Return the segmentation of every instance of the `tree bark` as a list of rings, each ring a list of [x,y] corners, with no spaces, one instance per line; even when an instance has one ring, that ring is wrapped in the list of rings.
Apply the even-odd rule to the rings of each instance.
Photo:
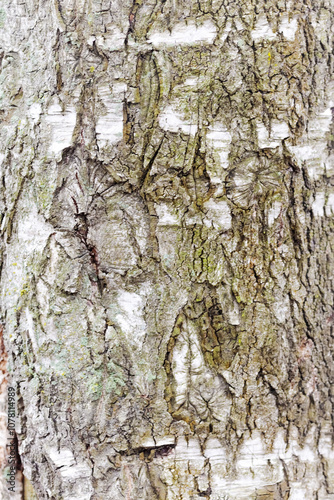
[[[1,64],[1,117],[0,138],[2,223],[1,314],[12,386],[16,389],[18,443],[24,474],[33,484],[37,499],[70,500],[287,499],[334,500],[333,391],[334,152],[333,3],[329,0],[186,0],[144,1],[102,0],[2,0],[0,12]]]

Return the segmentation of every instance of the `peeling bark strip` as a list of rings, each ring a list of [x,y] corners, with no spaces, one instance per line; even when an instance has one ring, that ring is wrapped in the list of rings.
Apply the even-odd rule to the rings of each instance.
[[[200,0],[196,1],[58,0],[54,2],[3,0],[0,7],[0,124],[1,282],[1,317],[13,386],[17,387],[17,432],[25,479],[25,497],[32,496],[30,481],[39,500],[134,500],[225,500],[334,500],[333,402],[334,248],[334,108],[333,47],[334,8],[331,0]],[[0,385],[0,405],[4,405],[5,377]]]

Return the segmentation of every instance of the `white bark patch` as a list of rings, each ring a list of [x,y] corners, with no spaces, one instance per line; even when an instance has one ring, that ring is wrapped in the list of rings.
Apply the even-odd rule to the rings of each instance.
[[[317,114],[316,118],[310,120],[308,128],[309,138],[314,139],[323,139],[323,133],[329,131],[329,128],[332,122],[332,113],[331,108],[333,105],[333,101],[330,101],[328,108],[321,112]]]
[[[38,347],[38,346],[35,334],[35,330],[33,317],[28,307],[25,310],[25,316],[27,328],[32,344],[33,349],[36,354]]]
[[[294,18],[290,19],[288,15],[284,15],[282,18],[279,28],[279,30],[287,40],[292,41],[295,39],[296,32],[298,28],[298,22],[296,18]]]
[[[50,448],[49,453],[49,455],[52,461],[53,461],[57,468],[62,467],[69,467],[75,464],[75,460],[72,452],[68,449],[64,448],[59,451],[58,450],[57,448]]]
[[[260,148],[275,148],[279,146],[283,140],[289,137],[290,133],[289,128],[287,123],[281,121],[277,121],[273,120],[271,123],[270,133],[263,123],[257,123],[258,142]]]
[[[60,152],[72,144],[72,136],[76,121],[76,112],[74,107],[69,107],[63,111],[62,108],[58,102],[54,100],[48,110],[46,117],[46,121],[49,125],[51,129],[51,141],[49,147],[50,154],[57,157]]]
[[[112,102],[110,99],[109,102],[105,101],[104,102],[106,105],[108,110],[106,115],[99,118],[96,125],[97,141],[99,146],[102,147],[106,146],[108,143],[113,144],[117,143],[122,139],[123,135],[123,102]]]
[[[48,238],[54,229],[51,225],[47,224],[41,216],[37,212],[35,205],[31,205],[29,214],[22,211],[17,223],[16,237],[10,245],[11,250],[9,254],[11,257],[8,261],[6,279],[8,290],[4,287],[4,295],[3,300],[7,305],[8,308],[16,307],[21,295],[25,295],[28,291],[26,287],[26,261],[31,258],[35,251],[43,251]],[[3,278],[3,285],[5,282],[5,278]]]
[[[327,459],[333,461],[332,464],[334,470],[334,450],[332,444],[332,430],[331,426],[327,423],[323,425],[320,438],[318,447],[320,454],[326,458]],[[333,479],[334,481],[334,477],[333,475]]]
[[[204,455],[205,457],[210,459],[210,461],[216,461],[220,462],[226,460],[226,452],[217,438],[209,437],[206,443],[204,451]]]
[[[204,461],[204,459],[198,440],[195,438],[190,438],[187,440],[182,436],[178,438],[177,445],[175,450],[176,454],[175,459],[178,460],[186,460],[184,459],[192,460],[196,460],[200,459]]]
[[[17,228],[17,240],[24,248],[24,254],[32,254],[35,249],[43,249],[49,236],[53,232],[54,228],[50,224],[46,223],[42,216],[38,214],[35,206],[34,205],[29,208],[29,213],[25,215],[21,213],[21,217],[18,219]]]
[[[65,482],[75,483],[71,496],[65,497],[69,500],[90,500],[93,490],[91,482],[89,478],[91,475],[91,470],[87,463],[75,463],[75,459],[71,450],[64,448],[59,451],[54,447],[49,449],[49,455],[52,461],[58,470],[60,475]]]
[[[118,304],[121,312],[116,315],[116,319],[125,334],[131,343],[134,342],[141,347],[146,330],[146,324],[143,317],[145,302],[142,296],[138,294],[124,291],[119,293],[117,298]]]
[[[276,301],[273,305],[273,311],[275,315],[275,316],[279,323],[284,323],[285,321],[289,316],[290,312],[290,308],[289,299],[288,297],[283,297],[281,301]]]
[[[273,457],[272,454],[265,453],[260,437],[253,437],[246,441],[241,450],[240,457],[237,462],[237,478],[235,481],[221,480],[221,488],[222,492],[230,493],[232,499],[245,500],[251,498],[257,488],[262,488],[279,482],[284,478],[282,465],[279,461],[278,457]]]
[[[122,32],[114,25],[108,32],[101,35],[96,36],[96,41],[98,46],[105,50],[110,51],[114,51],[119,50],[123,48],[125,39],[127,34]]]
[[[234,325],[239,325],[240,323],[240,315],[239,308],[237,304],[234,304],[234,308],[229,310],[228,313],[228,320],[229,324]]]
[[[269,208],[268,215],[268,223],[270,227],[279,216],[281,212],[282,206],[281,202],[275,201],[271,207]]]
[[[312,13],[310,17],[311,23],[314,29],[315,36],[320,39],[323,44],[328,43],[328,35],[329,29],[331,25],[331,14],[329,10],[322,8],[319,13]]]
[[[309,498],[307,494],[307,490],[303,488],[301,482],[297,482],[299,483],[291,483],[290,493],[289,498],[291,500],[305,500],[308,498]]]
[[[252,437],[246,440],[240,451],[236,466],[236,477],[231,478],[227,470],[229,459],[225,449],[217,438],[209,438],[205,444],[205,448],[202,455],[198,442],[193,439],[189,440],[189,444],[184,438],[179,438],[176,448],[176,458],[179,460],[187,460],[191,468],[191,462],[198,461],[203,457],[210,460],[210,465],[211,475],[210,485],[212,489],[212,498],[218,499],[227,497],[234,500],[249,500],[253,495],[256,489],[274,484],[282,480],[284,476],[279,454],[276,449],[271,453],[266,453],[260,435],[255,432]]]
[[[30,107],[28,111],[28,113],[35,125],[39,120],[39,118],[41,114],[42,110],[42,108],[40,104],[38,103],[33,103]]]
[[[314,202],[312,204],[312,209],[314,216],[323,216],[324,214],[325,197],[325,193],[323,192],[318,192],[316,194]]]
[[[262,440],[259,434],[255,431],[252,437],[245,441],[240,451],[240,457],[238,460],[238,464],[246,468],[251,467],[257,464],[265,464],[268,458],[273,458],[273,455],[265,453],[265,452]]]
[[[266,17],[263,15],[258,18],[258,19],[254,29],[251,34],[252,38],[254,41],[258,41],[262,39],[273,40],[277,37],[276,36],[275,32],[274,34],[268,22]]]
[[[229,412],[230,404],[230,400],[219,378],[212,373],[205,363],[197,332],[193,325],[189,324],[187,329],[180,333],[177,338],[173,353],[172,371],[176,381],[175,394],[175,406],[177,410],[189,400],[190,406],[195,409],[198,416],[204,421],[210,414],[216,419],[220,421],[226,421]],[[182,453],[177,450],[178,456],[181,458]]]
[[[329,131],[332,120],[332,113],[331,108],[334,103],[333,99],[324,111],[318,113],[316,117],[310,120],[308,127],[308,134],[303,139],[301,143],[296,146],[290,146],[291,151],[293,152],[297,160],[301,162],[305,162],[311,179],[316,180],[325,172],[325,165],[327,170],[331,170],[330,159],[328,152],[328,147],[326,135]]]
[[[300,447],[294,438],[286,445],[283,432],[279,430],[271,450],[267,451],[259,431],[254,431],[244,442],[238,453],[235,470],[235,474],[231,475],[229,468],[230,459],[228,451],[217,438],[209,437],[202,450],[198,438],[182,436],[177,437],[175,452],[168,458],[171,468],[189,484],[189,492],[193,488],[191,475],[200,473],[198,481],[201,491],[205,491],[209,483],[211,488],[210,498],[216,500],[226,499],[233,500],[248,500],[254,497],[258,492],[278,483],[284,479],[283,461],[289,474],[298,462],[303,462],[308,469],[318,466],[318,458],[311,448],[311,441]],[[291,481],[292,498],[297,499],[310,500],[314,499],[314,487],[311,475],[303,478],[303,481]],[[326,457],[332,457],[331,436],[330,425],[322,435],[319,444],[319,448]],[[167,468],[164,469],[164,478],[169,480],[165,484],[173,485],[174,481]],[[210,483],[204,466],[205,461],[209,461]],[[167,443],[173,443],[173,439],[166,439]],[[328,496],[319,496],[324,500]],[[147,445],[152,445],[150,440]]]
[[[208,144],[211,144],[214,150],[217,154],[219,158],[219,165],[214,165],[208,170],[212,183],[216,184],[220,184],[224,181],[223,174],[224,170],[228,168],[229,165],[228,158],[230,150],[230,146],[232,138],[230,133],[227,128],[220,124],[216,124],[210,127],[207,136]]]
[[[151,43],[156,47],[164,46],[183,45],[190,45],[203,42],[205,43],[212,44],[216,36],[217,32],[216,26],[209,20],[198,26],[193,22],[187,24],[181,23],[175,25],[171,32],[157,33],[153,33],[147,41]]]
[[[334,214],[334,193],[330,193],[328,197],[328,198],[325,209],[327,217],[328,216],[330,216]]]
[[[200,79],[195,77],[194,78],[190,77],[191,78],[187,78],[184,83],[185,86],[196,87],[197,87],[200,82]]]
[[[158,226],[181,226],[180,213],[176,207],[171,206],[165,203],[161,203],[159,204],[155,204],[155,209],[158,216],[159,221],[158,222]]]
[[[274,140],[281,140],[285,139],[290,136],[289,125],[285,122],[277,121],[273,120],[271,123],[271,138],[272,136]]]
[[[187,121],[183,120],[180,113],[175,110],[173,106],[167,106],[159,118],[159,124],[164,130],[174,132],[179,132],[180,130],[185,133],[191,135],[195,135],[197,131],[197,124]]]
[[[39,279],[36,286],[37,294],[37,299],[39,304],[41,319],[43,323],[46,321],[49,310],[49,290],[48,288],[42,279]]]
[[[311,146],[310,145],[307,145],[303,146],[299,146],[291,147],[293,150],[296,156],[299,160],[306,161],[312,159],[317,155],[317,151]]]
[[[60,471],[60,473],[63,478],[72,479],[78,480],[79,478],[88,477],[90,476],[91,472],[87,464],[76,464],[76,465],[69,467],[63,467]]]
[[[327,144],[324,140],[319,143],[317,142],[313,142],[314,145],[292,146],[291,149],[294,153],[296,158],[300,161],[305,161],[307,166],[308,172],[311,179],[316,180],[323,174],[324,170],[325,160],[327,155],[325,155],[325,149],[327,149]]]
[[[232,28],[232,24],[231,21],[228,21],[226,24],[226,25],[220,38],[221,43],[224,43],[228,36]]]
[[[211,198],[211,199],[203,204],[204,208],[206,211],[206,216],[204,220],[204,224],[208,227],[212,226],[216,229],[221,230],[227,230],[231,228],[232,218],[230,209],[226,201],[215,200]]]
[[[98,146],[102,148],[106,146],[115,144],[123,138],[123,107],[124,93],[126,89],[126,84],[120,83],[114,87],[112,93],[109,86],[100,86],[98,93],[101,100],[105,108],[105,112],[98,119],[96,125],[97,142]]]
[[[184,402],[186,398],[188,378],[188,364],[187,360],[188,352],[188,345],[186,337],[183,333],[179,336],[179,341],[175,347],[173,351],[173,373],[175,378],[177,382],[176,391],[175,402],[176,406],[181,406]]]
[[[250,438],[246,439],[240,450],[236,465],[236,477],[231,479],[226,470],[228,461],[228,457],[224,448],[217,439],[209,438],[204,451],[204,456],[210,460],[211,470],[211,476],[212,498],[220,498],[219,495],[227,495],[232,500],[248,500],[252,498],[257,489],[275,484],[283,480],[284,474],[281,460],[288,464],[296,455],[302,461],[306,463],[314,462],[315,456],[307,444],[301,449],[294,441],[288,449],[280,432],[278,434],[271,452],[266,452],[260,434],[255,431]],[[294,497],[303,499],[312,498],[307,496],[308,486],[300,483],[294,483],[293,486],[294,495],[303,493],[302,497]]]
[[[314,451],[308,446],[303,447],[301,450],[297,444],[295,444],[293,454],[297,456],[298,456],[301,461],[310,463],[311,462],[315,462],[316,458]]]
[[[53,235],[50,239],[51,240],[50,245],[50,258],[49,263],[51,279],[53,278],[55,279],[56,277],[58,261],[59,261],[59,255],[57,249],[56,243],[56,239]]]
[[[269,132],[265,125],[262,123],[257,124],[258,143],[260,148],[275,148],[280,144],[277,142],[273,141],[269,139]]]

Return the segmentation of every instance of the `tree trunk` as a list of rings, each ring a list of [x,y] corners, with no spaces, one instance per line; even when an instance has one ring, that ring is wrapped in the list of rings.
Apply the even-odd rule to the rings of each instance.
[[[33,484],[37,498],[58,500],[249,499],[334,500],[333,389],[334,152],[333,3],[329,0],[185,0],[88,0],[3,0],[0,8],[1,70],[1,150],[2,258],[1,283],[4,338],[9,357],[10,385],[16,389],[17,435],[24,474]]]

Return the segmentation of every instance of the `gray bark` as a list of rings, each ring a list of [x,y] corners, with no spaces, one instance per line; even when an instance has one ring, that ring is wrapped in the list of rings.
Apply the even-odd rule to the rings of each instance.
[[[2,224],[1,313],[12,384],[17,390],[19,452],[26,477],[32,482],[38,499],[68,500],[247,499],[334,500],[333,397],[333,273],[334,153],[333,4],[328,0],[231,0],[167,1],[2,0],[0,13],[1,33],[1,124],[0,131]]]

